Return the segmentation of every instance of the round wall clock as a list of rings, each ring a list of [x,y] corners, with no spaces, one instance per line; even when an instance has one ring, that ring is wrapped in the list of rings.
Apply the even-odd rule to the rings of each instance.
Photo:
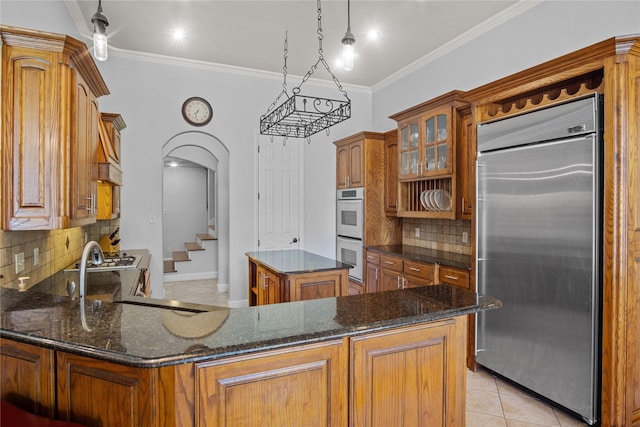
[[[185,120],[190,124],[196,126],[203,126],[207,124],[211,121],[213,114],[212,108],[208,101],[200,97],[191,97],[184,101],[182,108],[182,114]]]

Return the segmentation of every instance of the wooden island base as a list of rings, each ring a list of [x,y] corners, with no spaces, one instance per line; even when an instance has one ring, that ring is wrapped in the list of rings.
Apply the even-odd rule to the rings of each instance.
[[[29,383],[32,408],[44,410],[47,415],[94,426],[253,426],[257,425],[292,426],[463,426],[465,422],[465,371],[466,315],[376,332],[232,357],[153,368],[135,368],[3,339],[1,347],[1,364],[3,372],[3,398],[25,392],[11,389]],[[40,361],[58,360],[55,370],[42,369]]]
[[[303,250],[281,250],[274,251],[250,252],[246,254],[249,258],[248,271],[249,290],[248,288],[249,304],[250,306],[333,297],[349,295],[348,271],[351,266],[332,259],[326,258]]]

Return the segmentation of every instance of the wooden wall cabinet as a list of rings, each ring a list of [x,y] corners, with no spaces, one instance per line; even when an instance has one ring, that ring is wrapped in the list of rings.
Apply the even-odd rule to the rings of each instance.
[[[364,182],[364,165],[363,140],[355,140],[337,147],[336,179],[337,189],[348,188],[362,187]]]
[[[469,104],[464,98],[464,92],[453,91],[391,116],[398,124],[398,176],[397,213],[398,217],[455,219],[457,214],[458,182],[457,174],[458,162],[458,152],[461,139],[467,137],[462,131],[462,110],[469,110]],[[424,203],[421,199],[429,191],[439,191],[439,205],[434,207]]]
[[[398,131],[394,129],[384,134],[385,144],[385,184],[384,188],[385,200],[385,214],[389,216],[397,216],[398,186]]]
[[[452,110],[453,105],[447,105],[441,106],[430,104],[422,104],[417,108],[412,108],[410,113],[406,111],[397,114],[391,117],[398,120],[399,146],[398,156],[399,160],[398,175],[400,181],[412,180],[428,176],[449,176],[452,172],[455,159],[452,155],[453,141],[455,137],[455,116]],[[400,119],[407,116],[411,117]]]
[[[110,184],[105,182],[99,181],[97,184],[97,215],[96,219],[101,220],[109,220],[117,217],[115,210],[114,203],[113,186]]]
[[[120,114],[102,112],[100,116],[98,130],[99,128],[99,145],[97,154],[98,170],[98,208],[97,219],[102,220],[114,219],[120,217],[120,188],[123,174],[120,165],[121,132],[126,126]]]
[[[337,150],[337,158],[338,166],[341,162],[342,152],[347,149],[351,155],[359,154],[359,160],[354,162],[361,165],[363,172],[359,187],[364,187],[364,208],[363,212],[364,218],[363,245],[376,245],[393,244],[401,242],[401,223],[397,218],[387,217],[385,212],[385,134],[373,132],[361,132],[334,142]],[[340,181],[337,181],[337,189],[341,188]],[[360,147],[354,151],[355,146]]]
[[[109,92],[85,44],[67,36],[5,26],[0,26],[0,36],[2,40],[2,108],[4,117],[0,158],[5,167],[1,192],[2,215],[0,219],[4,230],[44,230],[66,228],[95,222],[96,184],[97,175],[96,160],[98,107],[97,98]]]
[[[97,99],[89,85],[80,74],[72,74],[75,84],[75,101],[72,105],[75,112],[70,141],[70,159],[71,211],[70,226],[79,226],[95,222],[97,214],[97,189],[98,167],[97,161],[98,147],[98,131],[99,109]]]
[[[114,185],[110,183],[102,181],[98,181],[97,188],[97,215],[96,219],[101,220],[111,220],[120,217],[120,186]]]
[[[459,134],[457,152],[457,164],[456,168],[457,192],[455,200],[457,215],[457,219],[472,220],[474,211],[476,194],[475,188],[476,133],[471,114],[470,108],[461,109],[461,121],[459,129]]]

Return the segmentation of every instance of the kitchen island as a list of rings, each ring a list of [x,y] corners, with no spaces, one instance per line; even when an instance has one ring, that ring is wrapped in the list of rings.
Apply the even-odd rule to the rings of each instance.
[[[293,249],[289,250],[258,251],[245,253],[249,260],[249,305],[260,305],[348,295],[348,271],[352,265],[328,258],[304,250]]]
[[[243,308],[193,306],[140,298],[117,302],[78,299],[47,293],[47,289],[36,286],[26,292],[3,290],[0,335],[2,398],[33,412],[90,425],[144,426],[187,425],[332,425],[411,425],[464,425],[465,405],[465,315],[499,307],[501,302],[447,284],[419,288]],[[81,304],[85,312],[87,329],[80,320]]]

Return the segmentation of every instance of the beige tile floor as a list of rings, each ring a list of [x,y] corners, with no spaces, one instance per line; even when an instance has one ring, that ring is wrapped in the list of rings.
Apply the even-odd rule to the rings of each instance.
[[[198,280],[178,282],[164,282],[164,299],[176,300],[184,302],[222,306],[228,306],[228,294],[217,292],[217,279],[209,279],[205,280]]]
[[[569,416],[562,412],[483,370],[477,372],[467,371],[467,398],[466,427],[570,427],[587,425]],[[165,299],[171,299],[187,302],[224,306],[228,304],[228,294],[217,292],[217,279],[182,282],[168,282],[164,284]]]
[[[571,417],[503,380],[495,377],[486,371],[480,370],[476,372],[467,371],[467,398],[466,427],[560,427],[570,427],[587,425],[578,420]]]

